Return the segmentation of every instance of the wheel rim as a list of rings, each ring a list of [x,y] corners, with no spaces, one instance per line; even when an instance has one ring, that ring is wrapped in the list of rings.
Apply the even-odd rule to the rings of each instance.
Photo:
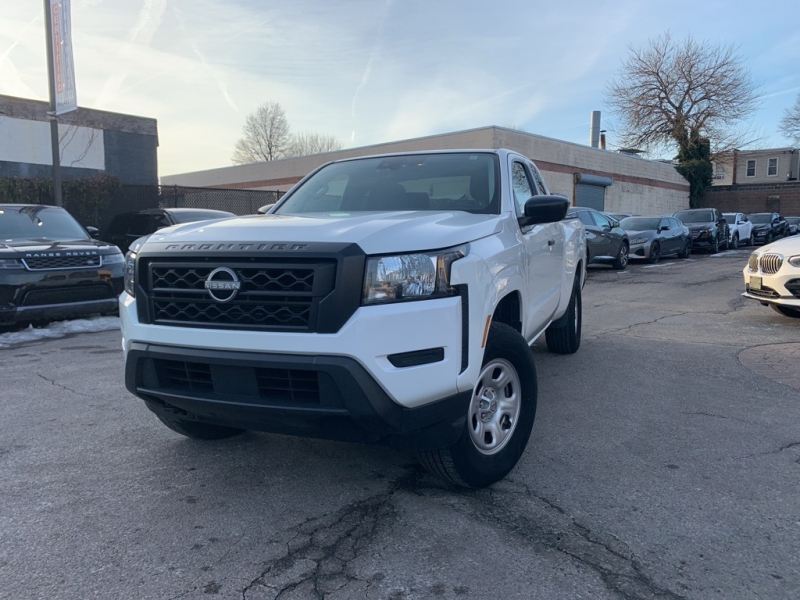
[[[521,405],[521,386],[519,376],[511,363],[503,359],[495,359],[488,363],[482,370],[472,396],[468,417],[468,426],[471,439],[477,450],[485,455],[492,455],[502,450],[513,436],[519,417]]]
[[[739,240],[737,235],[734,235],[732,245],[734,249],[737,249]]]
[[[624,268],[627,264],[628,260],[628,251],[627,247],[624,243],[621,247],[619,256],[620,262],[620,263]]]
[[[651,249],[651,255],[650,257],[653,262],[657,262],[660,257],[660,246],[658,243],[654,243]]]

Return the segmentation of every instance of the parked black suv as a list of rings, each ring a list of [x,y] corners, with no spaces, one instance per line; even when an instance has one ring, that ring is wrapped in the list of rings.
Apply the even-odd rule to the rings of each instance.
[[[694,248],[699,249],[706,249],[715,254],[721,249],[728,249],[730,235],[728,223],[720,212],[713,208],[702,208],[700,209],[690,209],[676,212],[672,215],[678,219],[689,228]]]
[[[61,208],[40,205],[0,204],[0,324],[78,317],[98,313],[109,313],[117,310],[117,298],[123,289],[124,258],[119,249],[107,243],[92,239],[69,213]]]
[[[209,209],[175,208],[149,209],[138,212],[122,213],[115,216],[106,228],[101,237],[102,239],[119,247],[122,252],[126,252],[132,242],[139,238],[153,233],[158,230],[172,225],[207,220],[235,217],[236,215],[231,212]]]
[[[616,269],[625,269],[628,265],[630,244],[627,233],[621,228],[619,222],[611,216],[593,209],[584,207],[574,207],[568,210],[567,217],[577,217],[583,224],[586,231],[587,253],[587,264],[596,263],[610,263]]]
[[[763,244],[767,244],[784,235],[788,226],[778,213],[772,213],[767,212],[763,213],[749,213],[748,217],[753,224],[753,232],[756,243]]]

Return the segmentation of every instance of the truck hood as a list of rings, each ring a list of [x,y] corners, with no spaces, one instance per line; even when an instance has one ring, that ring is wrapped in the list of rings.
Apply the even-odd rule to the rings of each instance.
[[[296,243],[327,242],[356,243],[368,254],[400,252],[445,248],[469,242],[494,234],[502,229],[503,215],[472,214],[460,211],[400,211],[396,212],[359,212],[355,216],[323,214],[299,215],[254,215],[219,221],[178,225],[160,230],[147,239],[147,243],[259,242]]]

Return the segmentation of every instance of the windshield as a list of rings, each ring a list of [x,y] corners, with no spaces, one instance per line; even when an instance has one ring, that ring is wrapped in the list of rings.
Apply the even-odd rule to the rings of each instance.
[[[627,217],[620,222],[620,228],[627,230],[636,230],[640,231],[649,230],[657,230],[660,220],[660,218]]]
[[[324,167],[288,196],[275,212],[281,214],[327,213],[336,216],[348,216],[353,212],[376,211],[414,211],[453,210],[487,214],[499,214],[498,164],[497,155],[485,153],[455,153],[451,154],[422,154],[369,158],[330,164]]]
[[[84,230],[66,210],[60,208],[37,205],[38,206],[4,207],[0,208],[0,242],[16,242],[28,240],[68,241],[90,239]]]
[[[715,221],[712,211],[680,211],[673,216],[685,223],[704,223]]]
[[[736,213],[723,213],[723,218],[730,224],[735,224],[736,218]]]
[[[749,215],[750,221],[755,224],[770,224],[772,219],[771,218],[771,214],[767,213],[761,214],[753,214]]]

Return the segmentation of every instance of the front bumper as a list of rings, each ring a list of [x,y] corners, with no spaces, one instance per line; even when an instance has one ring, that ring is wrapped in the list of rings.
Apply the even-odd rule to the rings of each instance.
[[[692,240],[692,244],[693,248],[712,248],[714,245],[714,241],[715,237],[713,233],[709,233],[705,235],[701,234],[705,232],[700,232],[699,236],[694,234],[698,232],[691,232]],[[719,242],[722,244],[722,241]]]
[[[646,243],[630,244],[629,257],[633,259],[649,259],[651,254],[652,240],[648,240]]]
[[[415,408],[404,407],[394,402],[373,377],[355,359],[341,356],[301,356],[282,353],[240,352],[169,346],[133,342],[128,345],[126,364],[126,388],[145,401],[152,412],[182,419],[253,430],[358,442],[382,442],[396,446],[418,450],[438,448],[455,443],[463,429],[472,392],[456,393]]]
[[[796,308],[800,308],[800,269],[785,265],[778,273],[769,275],[760,272],[752,273],[747,266],[743,271],[745,287],[744,297],[758,301],[763,305],[774,304]],[[753,278],[761,278],[757,286]]]

